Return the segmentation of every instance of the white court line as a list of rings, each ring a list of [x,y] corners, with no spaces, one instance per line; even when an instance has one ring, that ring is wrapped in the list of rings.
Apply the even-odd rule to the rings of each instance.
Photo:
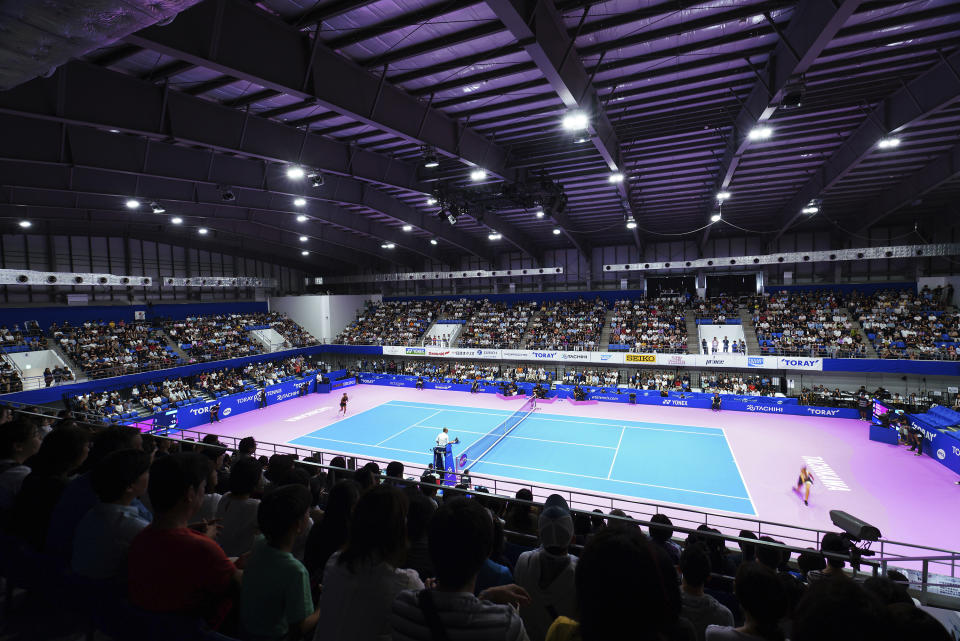
[[[374,447],[368,443],[362,443],[337,439],[333,439],[306,435],[293,440],[308,439],[312,439],[320,441],[326,441],[366,447]],[[423,451],[418,451],[389,447],[384,447],[381,449],[386,449],[401,452],[416,454],[426,456],[429,452],[425,450]]]
[[[608,472],[607,479],[610,479],[615,462],[619,453],[619,449],[623,439],[624,433],[625,435],[626,426],[624,426],[617,444],[615,453]]]
[[[417,426],[424,421],[446,410],[437,410],[432,414],[422,419],[398,432],[397,432],[377,443],[376,446],[380,446],[384,443],[399,435],[408,430]]]
[[[751,508],[756,512],[754,503],[749,488],[748,484],[743,474],[739,464],[733,451],[733,448],[726,436],[725,428],[719,428],[723,430],[728,449],[734,462],[743,485],[746,491],[751,504]]]
[[[705,432],[686,430],[678,430],[662,428],[631,426],[625,426],[621,424],[607,423],[602,423],[580,420],[575,417],[570,417],[568,421],[560,418],[553,418],[541,414],[534,417],[538,420],[579,425],[596,425],[606,427],[625,427],[629,429],[683,433],[717,437],[724,436],[722,432],[718,431],[710,432]],[[456,409],[450,409],[446,411],[462,413],[468,413],[495,416],[508,416],[508,414],[491,414],[493,413]],[[718,430],[721,428],[703,427],[698,427],[698,429],[709,430]],[[412,405],[399,405],[405,407],[417,407]],[[388,405],[395,402],[391,401],[383,405]]]
[[[616,449],[611,446],[578,443],[554,440],[519,436],[510,433],[504,437],[504,440],[511,439],[515,439],[526,440],[549,443],[569,445],[581,447],[590,447],[604,449]],[[484,435],[488,432],[475,432],[457,429],[457,433]],[[427,429],[438,429],[437,427],[420,425],[415,427]]]
[[[475,465],[477,466],[484,464],[508,467],[549,473],[569,476],[573,476],[597,480],[609,481],[634,485],[692,493],[715,496],[740,500],[749,500],[749,497],[736,496],[724,494],[660,485],[616,479],[607,479],[602,477],[530,467],[489,461],[484,459]],[[474,469],[474,475],[478,474]]]

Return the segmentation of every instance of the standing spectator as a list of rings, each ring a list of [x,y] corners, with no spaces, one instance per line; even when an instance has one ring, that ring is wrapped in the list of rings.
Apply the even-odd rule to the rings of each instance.
[[[242,577],[241,571],[212,539],[215,527],[210,525],[202,534],[188,527],[188,518],[202,504],[210,461],[198,453],[178,453],[160,458],[151,466],[148,492],[155,515],[154,521],[133,540],[128,555],[128,583],[129,597],[132,604],[148,611],[203,616],[214,629],[219,626],[230,610]]]
[[[722,342],[723,344],[723,352],[725,353],[729,352],[729,348],[730,342],[728,337],[724,335],[724,338]]]
[[[242,632],[259,641],[286,639],[293,628],[297,637],[306,637],[312,634],[319,617],[319,610],[313,607],[309,576],[304,565],[293,556],[292,551],[296,539],[307,531],[310,523],[309,511],[312,503],[310,491],[301,485],[286,485],[266,493],[260,503],[257,516],[259,528],[264,537],[259,540],[246,566],[240,597],[240,619]]]
[[[736,628],[729,626],[710,625],[706,628],[705,641],[783,641],[784,637],[780,624],[788,609],[788,596],[783,583],[774,571],[760,563],[742,563],[735,577],[734,591],[744,613],[744,625]]]
[[[54,380],[53,374],[49,367],[44,370],[43,375],[44,382],[46,387],[50,387]]]
[[[548,496],[539,519],[539,532],[540,548],[522,553],[517,561],[514,574],[517,584],[527,591],[531,599],[531,604],[520,611],[527,633],[532,641],[543,641],[550,625],[558,616],[574,617],[576,612],[575,572],[577,557],[569,554],[569,547],[574,538],[574,524],[565,500],[559,494]]]
[[[682,602],[681,615],[693,624],[698,641],[704,641],[705,631],[708,625],[733,627],[734,621],[733,616],[730,610],[704,591],[704,586],[711,573],[711,565],[708,551],[700,542],[688,545],[681,555],[680,562],[680,569],[682,576],[681,592]]]
[[[91,472],[91,483],[100,503],[91,508],[77,525],[73,543],[72,567],[77,573],[90,578],[126,582],[126,559],[129,546],[138,533],[149,525],[132,505],[133,500],[143,495],[147,490],[149,478],[150,456],[139,449],[124,449],[107,454]]]
[[[315,641],[377,640],[389,635],[388,618],[394,598],[404,589],[420,590],[424,587],[415,570],[398,568],[404,559],[407,541],[406,534],[407,500],[397,488],[379,484],[362,495],[354,510],[347,542],[344,548],[331,556],[325,569],[321,604],[321,614]]]
[[[239,460],[232,466],[229,485],[230,491],[221,498],[217,506],[216,516],[222,528],[216,538],[218,542],[228,556],[240,556],[250,551],[257,533],[257,512],[259,505],[259,499],[252,498],[252,494],[262,487],[261,465],[255,459],[248,457]]]
[[[528,639],[521,618],[507,603],[528,605],[529,597],[523,589],[516,586],[502,586],[488,589],[477,597],[473,593],[477,575],[490,553],[493,542],[493,527],[489,512],[473,499],[457,498],[445,502],[431,520],[428,538],[431,557],[437,572],[437,590],[402,591],[393,603],[390,630],[393,641],[430,641],[436,638],[433,631],[441,626],[448,641],[463,641],[471,639],[496,639],[500,641],[524,641]]]
[[[12,422],[2,423],[0,427],[0,519],[4,518],[9,510],[13,507],[15,497],[20,491],[23,481],[30,474],[31,469],[23,463],[38,452],[41,446],[41,430],[31,422],[24,419],[19,419]]]
[[[85,429],[75,426],[63,426],[45,437],[36,455],[30,459],[32,472],[24,478],[20,491],[15,498],[9,521],[9,530],[39,551],[43,548],[52,513],[69,482],[69,477],[85,460],[89,451],[89,433]]]
[[[712,341],[711,345],[712,347],[712,353],[717,353],[719,345],[718,339],[717,339],[715,335]]]

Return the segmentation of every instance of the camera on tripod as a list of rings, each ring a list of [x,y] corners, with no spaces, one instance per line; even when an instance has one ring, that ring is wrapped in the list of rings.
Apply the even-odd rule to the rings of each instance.
[[[871,525],[860,519],[840,510],[830,510],[830,516],[832,523],[843,530],[840,537],[844,543],[844,549],[839,551],[849,554],[849,559],[852,567],[859,569],[863,557],[875,555],[875,551],[870,549],[870,544],[880,539],[882,535],[877,527]]]

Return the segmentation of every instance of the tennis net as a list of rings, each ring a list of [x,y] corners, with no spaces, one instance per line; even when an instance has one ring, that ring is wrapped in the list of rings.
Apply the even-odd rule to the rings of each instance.
[[[458,468],[462,470],[473,466],[488,453],[536,409],[536,396],[527,400],[524,405],[489,432],[465,448],[458,459]]]

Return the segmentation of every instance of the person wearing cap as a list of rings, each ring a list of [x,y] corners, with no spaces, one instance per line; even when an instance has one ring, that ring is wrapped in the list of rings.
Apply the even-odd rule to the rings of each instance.
[[[559,616],[574,618],[576,614],[575,570],[578,558],[567,551],[575,536],[573,521],[566,501],[557,493],[547,498],[538,522],[540,547],[535,550],[522,553],[517,561],[514,572],[514,581],[529,593],[532,603],[519,611],[531,641],[542,641],[553,621]]]

